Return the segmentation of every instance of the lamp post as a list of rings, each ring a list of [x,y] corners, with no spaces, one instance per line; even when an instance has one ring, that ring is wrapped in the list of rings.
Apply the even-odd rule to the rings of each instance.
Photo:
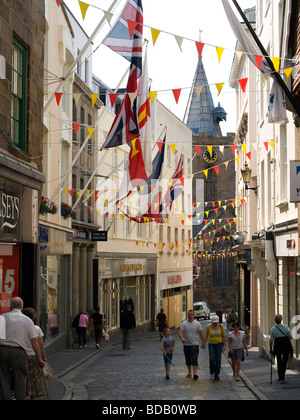
[[[253,190],[257,196],[257,192],[258,188],[256,187],[254,188],[250,188],[249,185],[251,180],[252,170],[253,169],[250,169],[247,163],[245,163],[244,168],[245,169],[241,169],[241,172],[244,184],[245,184],[246,191],[249,190]]]

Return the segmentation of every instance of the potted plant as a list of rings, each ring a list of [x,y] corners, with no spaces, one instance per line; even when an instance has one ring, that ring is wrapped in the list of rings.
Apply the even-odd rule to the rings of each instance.
[[[43,215],[45,215],[49,213],[52,214],[56,214],[57,212],[57,208],[56,204],[52,201],[51,202],[48,198],[42,197],[42,199],[40,205],[39,213]]]
[[[67,219],[74,216],[75,214],[76,213],[72,210],[71,206],[66,203],[62,203],[61,206],[61,215],[66,219]]]

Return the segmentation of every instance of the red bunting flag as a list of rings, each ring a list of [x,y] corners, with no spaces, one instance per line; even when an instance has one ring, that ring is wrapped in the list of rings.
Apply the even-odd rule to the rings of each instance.
[[[214,167],[214,169],[217,175],[219,174],[219,166],[215,166],[217,167]]]
[[[236,147],[237,146],[234,145],[230,146],[233,154],[234,155],[235,155]]]
[[[176,103],[178,104],[179,98],[181,93],[181,89],[174,89],[173,92]]]
[[[206,45],[200,42],[195,41],[196,47],[198,52],[199,58],[200,59],[201,59],[204,46]]]
[[[138,24],[138,22],[130,21],[132,20],[127,20],[128,27],[129,31],[130,39],[132,39],[133,34]]]
[[[243,78],[245,79],[240,79],[239,81],[241,88],[243,92],[244,93],[245,93],[247,84],[248,82],[248,78]]]
[[[60,6],[61,0],[56,0],[57,6]]]
[[[268,152],[268,148],[269,144],[268,142],[264,142],[264,146],[265,146],[267,152]]]
[[[255,56],[259,70],[261,70],[262,64],[263,56],[255,55]]]
[[[113,108],[115,103],[118,96],[118,94],[109,94],[109,96],[112,108]]]
[[[80,127],[80,124],[76,123],[73,123],[74,131],[77,136],[78,131]]]
[[[248,152],[246,155],[249,160],[251,160],[251,152]]]
[[[198,156],[200,156],[201,145],[196,145],[195,148],[197,152]]]
[[[58,107],[60,104],[60,102],[62,97],[62,93],[55,93],[55,96]]]

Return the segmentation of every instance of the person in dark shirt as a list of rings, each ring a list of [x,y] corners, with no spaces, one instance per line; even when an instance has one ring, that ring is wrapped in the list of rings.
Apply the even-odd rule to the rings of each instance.
[[[123,349],[130,349],[131,341],[131,335],[132,331],[136,326],[136,322],[134,314],[131,309],[131,305],[126,305],[126,309],[121,314],[120,327],[122,331],[123,329],[123,339],[122,343],[123,345]]]
[[[106,328],[104,324],[104,321],[103,316],[100,312],[100,307],[98,307],[96,311],[90,316],[91,320],[91,322],[93,322],[96,345],[96,348],[100,349],[100,345],[103,333],[103,328],[106,333]]]

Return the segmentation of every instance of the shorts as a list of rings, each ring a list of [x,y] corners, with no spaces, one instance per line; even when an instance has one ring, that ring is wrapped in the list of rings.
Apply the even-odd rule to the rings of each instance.
[[[198,345],[196,346],[184,346],[184,351],[186,363],[187,366],[198,366],[199,347]]]
[[[165,364],[166,365],[171,362],[172,362],[173,354],[172,352],[171,354],[167,354],[168,360],[165,356],[164,354],[163,356]]]

